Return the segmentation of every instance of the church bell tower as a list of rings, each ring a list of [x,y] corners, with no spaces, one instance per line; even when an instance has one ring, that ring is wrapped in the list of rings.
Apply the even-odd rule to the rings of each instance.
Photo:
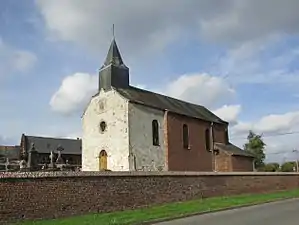
[[[124,63],[121,56],[120,52],[116,43],[115,38],[113,38],[105,61],[99,72],[99,91],[102,89],[106,91],[111,90],[112,87],[117,88],[122,88],[124,89],[129,87],[129,69]]]

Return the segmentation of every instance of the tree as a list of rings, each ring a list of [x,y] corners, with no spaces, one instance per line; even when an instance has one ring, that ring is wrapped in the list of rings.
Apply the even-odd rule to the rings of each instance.
[[[296,170],[296,163],[294,162],[286,162],[282,164],[281,168],[281,172],[294,172],[294,167]]]
[[[269,163],[264,166],[263,171],[268,172],[275,172],[279,171],[280,165],[277,163]]]
[[[247,138],[248,142],[244,145],[244,149],[249,152],[255,156],[255,168],[258,169],[262,168],[264,165],[265,155],[264,150],[266,145],[263,140],[262,137],[262,135],[258,135],[254,133],[254,132],[250,130]]]

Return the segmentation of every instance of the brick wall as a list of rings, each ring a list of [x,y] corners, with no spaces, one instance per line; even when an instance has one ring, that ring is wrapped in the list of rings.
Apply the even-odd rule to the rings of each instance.
[[[167,119],[168,145],[168,169],[171,171],[213,171],[212,158],[212,153],[206,150],[205,141],[205,130],[210,127],[210,123],[205,121],[200,120],[187,117],[172,113],[168,113]],[[189,135],[189,149],[183,148],[183,141],[182,128],[185,123],[188,127]]]
[[[220,154],[216,155],[216,171],[219,172],[247,172],[254,171],[253,164],[253,160],[251,157],[232,155],[227,153],[223,151],[219,151],[219,153]]]
[[[233,171],[240,172],[248,171],[252,171],[254,170],[254,166],[253,159],[249,157],[241,156],[232,156],[232,161],[231,159],[233,170]]]
[[[225,128],[226,130],[227,125],[219,124],[214,123],[213,128],[214,141],[220,143],[225,143],[227,142],[226,137],[226,133]]]
[[[233,170],[232,165],[232,160],[231,158],[232,156],[223,151],[219,151],[219,154],[215,156],[216,160],[216,171],[219,172],[231,172]]]
[[[299,182],[299,174],[295,173],[234,173],[164,172],[160,173],[156,172],[105,172],[81,172],[77,173],[73,172],[45,172],[41,173],[0,173],[0,224],[5,224],[5,222],[27,219],[45,219],[92,213],[130,209],[169,202],[180,201],[204,197],[248,193],[259,193],[298,188]]]

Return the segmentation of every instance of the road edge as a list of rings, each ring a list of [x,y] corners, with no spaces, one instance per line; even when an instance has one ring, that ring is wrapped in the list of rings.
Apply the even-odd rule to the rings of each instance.
[[[287,198],[282,198],[271,200],[270,200],[263,202],[256,203],[252,203],[236,206],[229,207],[207,211],[193,213],[177,216],[169,218],[157,219],[143,222],[139,223],[135,223],[134,225],[153,225],[158,223],[170,221],[184,218],[201,215],[212,213],[215,213],[224,211],[238,209],[253,206],[262,205],[277,202],[295,199],[299,199],[299,197],[285,197]]]

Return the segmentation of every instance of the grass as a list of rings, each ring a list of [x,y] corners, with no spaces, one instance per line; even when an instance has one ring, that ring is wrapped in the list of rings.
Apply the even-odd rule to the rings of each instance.
[[[86,215],[67,218],[50,220],[28,221],[18,223],[18,225],[129,225],[161,219],[175,218],[181,216],[189,215],[202,212],[208,212],[233,207],[259,203],[263,203],[276,200],[299,197],[299,188],[298,190],[286,191],[272,193],[262,194],[230,196],[231,197],[217,197],[200,200],[195,200],[177,203],[171,203],[163,205],[142,209],[118,212]]]

